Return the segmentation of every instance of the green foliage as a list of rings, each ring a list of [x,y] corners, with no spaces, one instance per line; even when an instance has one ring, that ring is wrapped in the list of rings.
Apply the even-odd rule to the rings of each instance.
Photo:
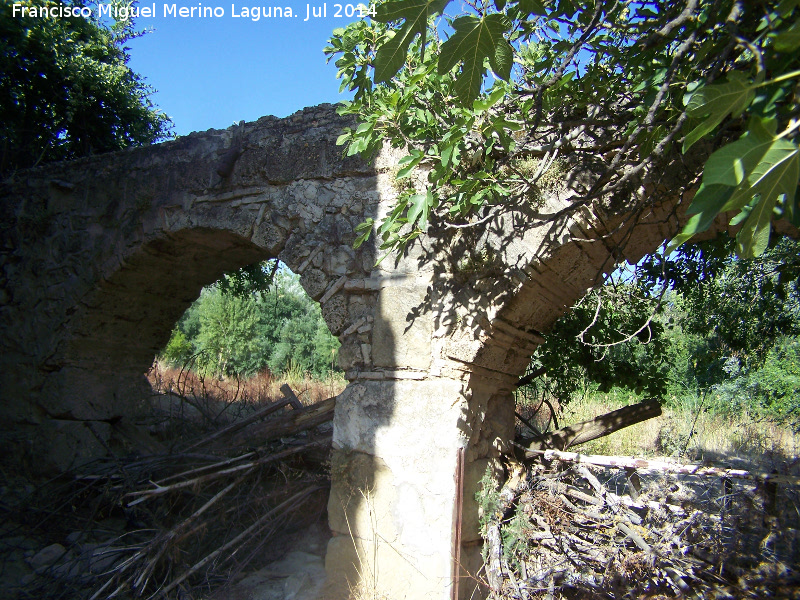
[[[180,329],[176,328],[173,331],[167,344],[161,353],[160,358],[169,364],[182,367],[189,364],[193,355],[194,347],[190,342],[185,333]]]
[[[661,396],[667,391],[670,375],[669,344],[665,334],[665,325],[661,320],[652,318],[657,308],[647,289],[635,283],[618,283],[589,294],[569,313],[560,319],[545,336],[546,342],[537,349],[531,363],[534,369],[543,367],[550,376],[532,383],[534,393],[554,395],[563,406],[590,382],[594,383],[601,392],[606,392],[615,386],[627,388],[648,396]],[[629,336],[629,341],[622,343]]]
[[[546,161],[558,155],[573,164],[609,157],[596,184],[572,201],[576,208],[596,199],[629,194],[627,185],[646,168],[683,161],[686,191],[702,173],[702,186],[692,206],[693,218],[674,242],[675,247],[706,228],[721,211],[733,210],[740,229],[738,251],[742,257],[754,257],[767,249],[772,218],[800,219],[797,190],[800,168],[798,94],[800,75],[800,8],[795,1],[762,4],[704,0],[687,6],[672,2],[623,2],[600,0],[577,4],[569,0],[501,0],[460,6],[463,14],[446,14],[456,5],[448,0],[388,0],[379,5],[375,22],[359,22],[335,31],[326,53],[336,61],[343,88],[355,90],[355,99],[340,110],[360,117],[362,124],[340,137],[349,154],[371,155],[384,141],[408,151],[401,174],[427,178],[426,194],[408,190],[377,229],[383,250],[399,250],[424,232],[430,219],[465,222],[487,205],[517,202],[531,197],[540,173],[529,176],[514,167],[531,155]],[[361,230],[360,243],[370,235],[372,227]],[[714,151],[704,170],[703,157]]]
[[[781,337],[800,334],[800,242],[786,238],[780,240],[757,259],[736,259],[732,256],[733,240],[724,235],[715,240],[691,246],[664,262],[652,258],[641,265],[640,270],[644,286],[667,285],[680,294],[682,301],[681,327],[684,333],[704,336],[707,346],[699,360],[703,366],[708,366],[721,357],[735,356],[752,366],[762,363],[767,353]]]
[[[80,17],[43,18],[12,13],[12,1],[0,4],[0,174],[42,163],[120,149],[128,146],[148,144],[170,136],[170,122],[168,117],[154,108],[149,99],[152,91],[128,66],[127,40],[143,34],[135,30],[132,20],[111,20],[109,24]],[[42,2],[21,1],[21,7],[57,7],[61,4],[49,0]],[[66,0],[63,4],[69,7],[84,6],[80,1]],[[128,6],[121,0],[112,0],[113,6]]]
[[[519,510],[508,521],[503,523],[500,530],[504,557],[508,563],[519,568],[519,559],[528,557],[528,542],[529,534],[532,529],[530,519]],[[485,536],[488,524],[499,522],[504,517],[500,508],[500,487],[495,475],[491,462],[487,467],[479,483],[478,490],[475,494],[475,499],[478,505],[478,517],[481,534]],[[484,554],[484,561],[487,557],[486,553],[488,548],[484,546],[482,550]]]
[[[800,149],[796,143],[779,138],[776,133],[777,121],[753,118],[743,136],[713,153],[707,162],[703,175],[702,184],[687,212],[695,216],[672,242],[669,249],[673,249],[696,233],[707,229],[720,212],[735,210],[740,211],[730,224],[744,223],[737,237],[739,241],[738,254],[746,259],[760,255],[766,248],[769,242],[770,225],[774,209],[778,208],[782,213],[785,208],[794,206],[795,193],[800,175]]]
[[[398,22],[401,18],[404,22],[397,32],[383,43],[375,58],[375,78],[376,82],[388,81],[402,66],[412,40],[419,34],[425,36],[429,17],[440,13],[449,0],[399,0],[392,3],[383,4],[377,8],[375,20],[383,23]],[[424,48],[424,40],[422,46]]]
[[[678,398],[678,402],[694,402],[693,408],[728,416],[746,414],[800,424],[800,241],[783,238],[752,260],[734,257],[735,240],[724,235],[716,239],[686,247],[667,257],[653,255],[646,258],[625,278],[615,277],[605,287],[590,294],[570,313],[558,321],[534,355],[533,368],[545,367],[549,376],[535,380],[527,391],[537,397],[553,395],[564,405],[585,391],[631,390],[639,395]]]
[[[519,570],[522,562],[530,559],[531,551],[536,546],[530,542],[531,533],[538,531],[538,527],[534,524],[529,516],[523,511],[517,510],[509,520],[503,523],[501,534],[503,556],[507,564],[516,570]]]
[[[440,74],[444,74],[463,61],[463,65],[455,83],[454,89],[462,104],[468,104],[479,95],[485,72],[484,61],[488,60],[494,73],[502,80],[509,80],[513,61],[513,49],[504,36],[510,25],[508,20],[503,14],[495,13],[478,18],[468,15],[460,17],[452,22],[454,33],[442,46],[438,68]]]
[[[162,360],[180,367],[187,365],[206,375],[248,377],[268,367],[274,374],[292,371],[323,378],[335,367],[339,342],[328,330],[318,305],[307,296],[298,283],[298,278],[284,270],[274,270],[269,263],[261,263],[256,271],[271,274],[272,287],[264,292],[259,282],[246,279],[222,282],[203,290],[200,297],[184,314],[160,356]]]
[[[756,368],[747,368],[736,357],[729,357],[725,362],[722,369],[727,377],[711,387],[712,402],[711,407],[730,416],[745,412],[758,416],[767,416],[783,421],[792,421],[796,427],[800,426],[800,338],[781,338],[768,352],[762,365]]]
[[[227,375],[247,376],[256,373],[261,365],[260,356],[264,349],[263,340],[258,334],[260,322],[257,301],[242,297],[213,292],[206,295],[198,309],[200,326],[198,334],[194,341],[199,351],[198,366],[205,373],[216,376]]]
[[[255,263],[225,274],[216,284],[223,293],[245,296],[261,292],[266,294],[272,286],[280,264],[276,258],[260,263]]]
[[[478,490],[475,494],[475,499],[478,504],[478,515],[481,531],[485,531],[487,524],[498,517],[500,498],[499,494],[500,488],[491,464],[488,464],[484,473],[479,483]]]
[[[309,302],[305,311],[286,320],[280,329],[278,341],[273,347],[267,364],[272,372],[279,373],[289,370],[293,368],[319,376],[324,376],[331,368],[333,355],[338,348],[339,344],[328,331],[318,306]]]
[[[684,153],[696,142],[710,133],[728,116],[739,117],[751,103],[755,96],[755,90],[752,85],[748,85],[741,73],[733,71],[728,76],[728,81],[724,83],[702,86],[691,95],[686,107],[687,116],[704,120],[684,137],[683,148]]]

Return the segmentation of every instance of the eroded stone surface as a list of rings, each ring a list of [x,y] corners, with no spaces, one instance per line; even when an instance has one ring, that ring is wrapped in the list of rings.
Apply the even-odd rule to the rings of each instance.
[[[419,310],[428,290],[423,278],[422,282],[404,279],[394,284],[382,288],[380,296],[380,309],[374,327],[373,362],[375,366],[392,368],[398,366],[422,370],[427,370],[431,362],[431,345],[433,315]]]

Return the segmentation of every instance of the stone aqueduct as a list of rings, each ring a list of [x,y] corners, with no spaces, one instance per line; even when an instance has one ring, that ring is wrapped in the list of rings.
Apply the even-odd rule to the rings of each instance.
[[[386,151],[371,166],[356,158],[344,158],[335,141],[346,122],[327,104],[281,119],[267,117],[226,130],[192,134],[167,143],[20,172],[2,184],[0,267],[1,401],[3,447],[22,461],[62,468],[95,452],[98,439],[112,441],[116,427],[148,393],[143,376],[181,314],[205,286],[229,270],[277,256],[301,277],[302,286],[319,302],[330,330],[341,339],[340,362],[350,383],[337,401],[329,521],[334,534],[326,554],[330,598],[347,598],[347,581],[354,581],[364,559],[389,598],[437,599],[469,597],[463,577],[480,566],[480,541],[473,492],[486,467],[500,455],[514,431],[512,391],[546,329],[614,264],[624,259],[635,261],[676,231],[675,199],[628,220],[598,208],[557,220],[540,219],[542,211],[555,213],[568,204],[569,186],[551,194],[547,206],[532,217],[529,206],[510,207],[480,229],[434,228],[399,260],[385,259],[377,268],[374,244],[353,250],[354,228],[367,217],[380,218],[396,198],[395,157]]]

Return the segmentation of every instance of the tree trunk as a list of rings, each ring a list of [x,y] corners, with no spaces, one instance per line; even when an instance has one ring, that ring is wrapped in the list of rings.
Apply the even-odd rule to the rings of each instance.
[[[551,449],[565,450],[570,447],[602,437],[629,426],[661,415],[661,407],[657,400],[648,400],[637,404],[621,408],[590,420],[564,427],[548,434],[543,435],[541,439],[533,440],[527,439],[520,445],[525,447],[524,458],[529,459],[539,455],[540,451]]]

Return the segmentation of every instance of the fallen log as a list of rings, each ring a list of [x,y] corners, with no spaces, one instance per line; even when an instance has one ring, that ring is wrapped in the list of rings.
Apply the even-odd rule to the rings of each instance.
[[[548,434],[544,434],[541,439],[525,439],[522,444],[515,444],[522,449],[520,458],[531,459],[540,455],[541,451],[551,449],[565,450],[570,447],[606,436],[619,430],[638,423],[661,415],[661,407],[657,400],[648,400],[637,404],[621,408],[590,420],[564,427]]]
[[[287,415],[268,421],[251,425],[236,434],[230,441],[230,446],[245,445],[252,446],[261,445],[268,441],[293,435],[313,428],[333,419],[336,402],[336,397],[332,397],[314,405],[293,411]]]
[[[184,450],[190,450],[204,445],[221,438],[232,435],[238,431],[286,406],[291,406],[296,410],[302,410],[303,406],[288,384],[283,384],[280,388],[284,395],[283,399],[259,410],[246,418],[235,422],[188,446]]]

